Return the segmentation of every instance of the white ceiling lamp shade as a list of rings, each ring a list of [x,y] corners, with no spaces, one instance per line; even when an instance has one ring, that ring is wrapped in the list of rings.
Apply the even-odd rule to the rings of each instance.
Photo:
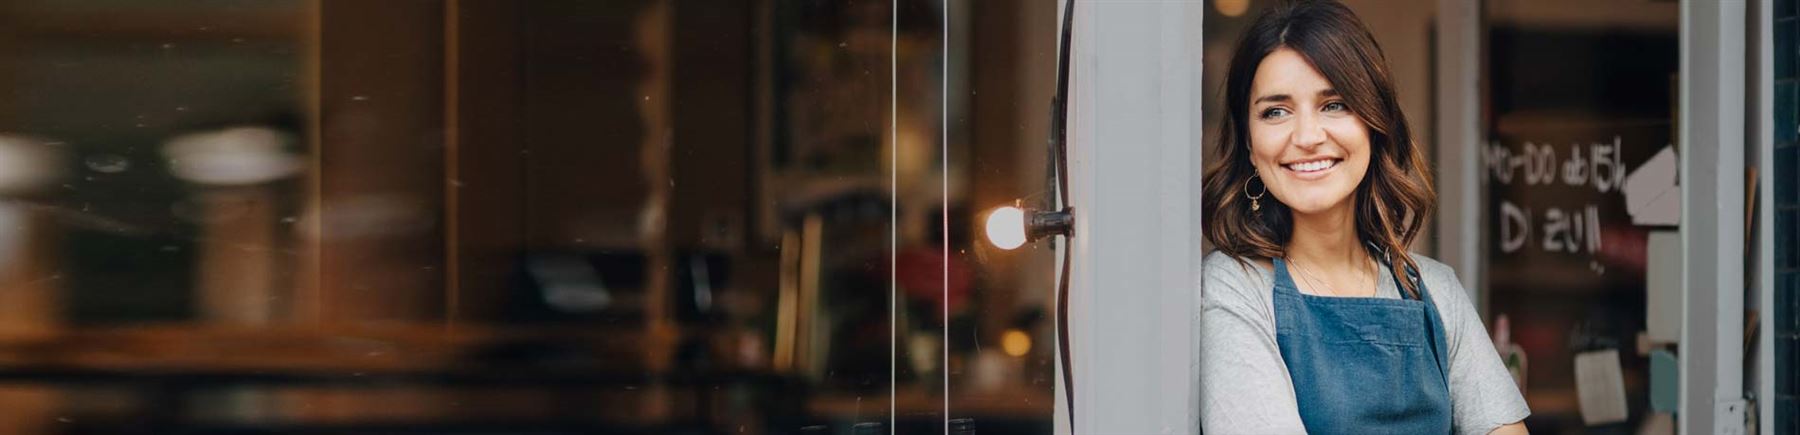
[[[54,142],[27,136],[7,134],[0,134],[0,195],[16,195],[27,194],[39,191],[53,184],[64,175],[64,155]]]
[[[173,174],[180,179],[198,184],[220,186],[240,186],[260,184],[281,179],[297,173],[302,166],[299,158],[284,151],[287,144],[292,140],[290,136],[274,129],[259,127],[236,127],[212,132],[188,134],[170,139],[162,149]]]

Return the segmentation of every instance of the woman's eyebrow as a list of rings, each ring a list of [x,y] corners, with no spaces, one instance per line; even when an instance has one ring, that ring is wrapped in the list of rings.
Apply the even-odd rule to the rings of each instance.
[[[1265,102],[1287,102],[1292,101],[1292,97],[1287,94],[1273,94],[1269,95],[1264,95],[1253,100],[1252,105],[1259,104]]]
[[[1294,99],[1288,94],[1271,94],[1258,97],[1252,101],[1252,105],[1259,104],[1265,102],[1290,102]],[[1317,92],[1319,98],[1337,97],[1340,94],[1333,88],[1326,88]]]

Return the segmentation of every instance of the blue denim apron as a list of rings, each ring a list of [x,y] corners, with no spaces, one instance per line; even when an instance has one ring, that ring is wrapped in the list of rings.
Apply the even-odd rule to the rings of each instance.
[[[1302,294],[1294,283],[1282,258],[1273,260],[1275,280],[1273,305],[1276,318],[1278,347],[1291,376],[1302,421],[1310,434],[1354,433],[1439,434],[1452,432],[1452,417],[1448,386],[1447,348],[1441,319],[1422,282],[1409,269],[1408,277],[1417,281],[1420,299],[1395,299],[1372,297],[1328,297]]]

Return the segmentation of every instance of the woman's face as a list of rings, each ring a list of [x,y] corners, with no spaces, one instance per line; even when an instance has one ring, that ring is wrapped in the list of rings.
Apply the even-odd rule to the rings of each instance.
[[[1367,171],[1370,153],[1369,129],[1319,72],[1300,53],[1288,48],[1278,48],[1260,62],[1251,86],[1248,125],[1252,161],[1269,194],[1299,214],[1313,214],[1352,204],[1350,198]]]

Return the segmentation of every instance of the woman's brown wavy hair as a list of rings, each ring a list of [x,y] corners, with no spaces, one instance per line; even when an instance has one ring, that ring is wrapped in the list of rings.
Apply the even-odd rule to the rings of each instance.
[[[1262,59],[1279,48],[1290,48],[1306,58],[1332,85],[1352,111],[1369,127],[1371,143],[1370,169],[1355,190],[1357,235],[1378,259],[1384,253],[1395,276],[1405,277],[1418,267],[1406,250],[1422,231],[1436,204],[1430,170],[1399,106],[1384,55],[1369,30],[1346,6],[1331,0],[1292,1],[1271,8],[1258,17],[1234,50],[1225,85],[1225,108],[1213,158],[1203,178],[1203,204],[1207,240],[1218,250],[1238,258],[1283,258],[1292,233],[1291,209],[1271,198],[1264,198],[1261,213],[1251,212],[1246,192],[1251,183],[1255,170],[1251,163],[1248,125],[1252,82]],[[1404,290],[1417,296],[1415,280],[1403,279]]]

